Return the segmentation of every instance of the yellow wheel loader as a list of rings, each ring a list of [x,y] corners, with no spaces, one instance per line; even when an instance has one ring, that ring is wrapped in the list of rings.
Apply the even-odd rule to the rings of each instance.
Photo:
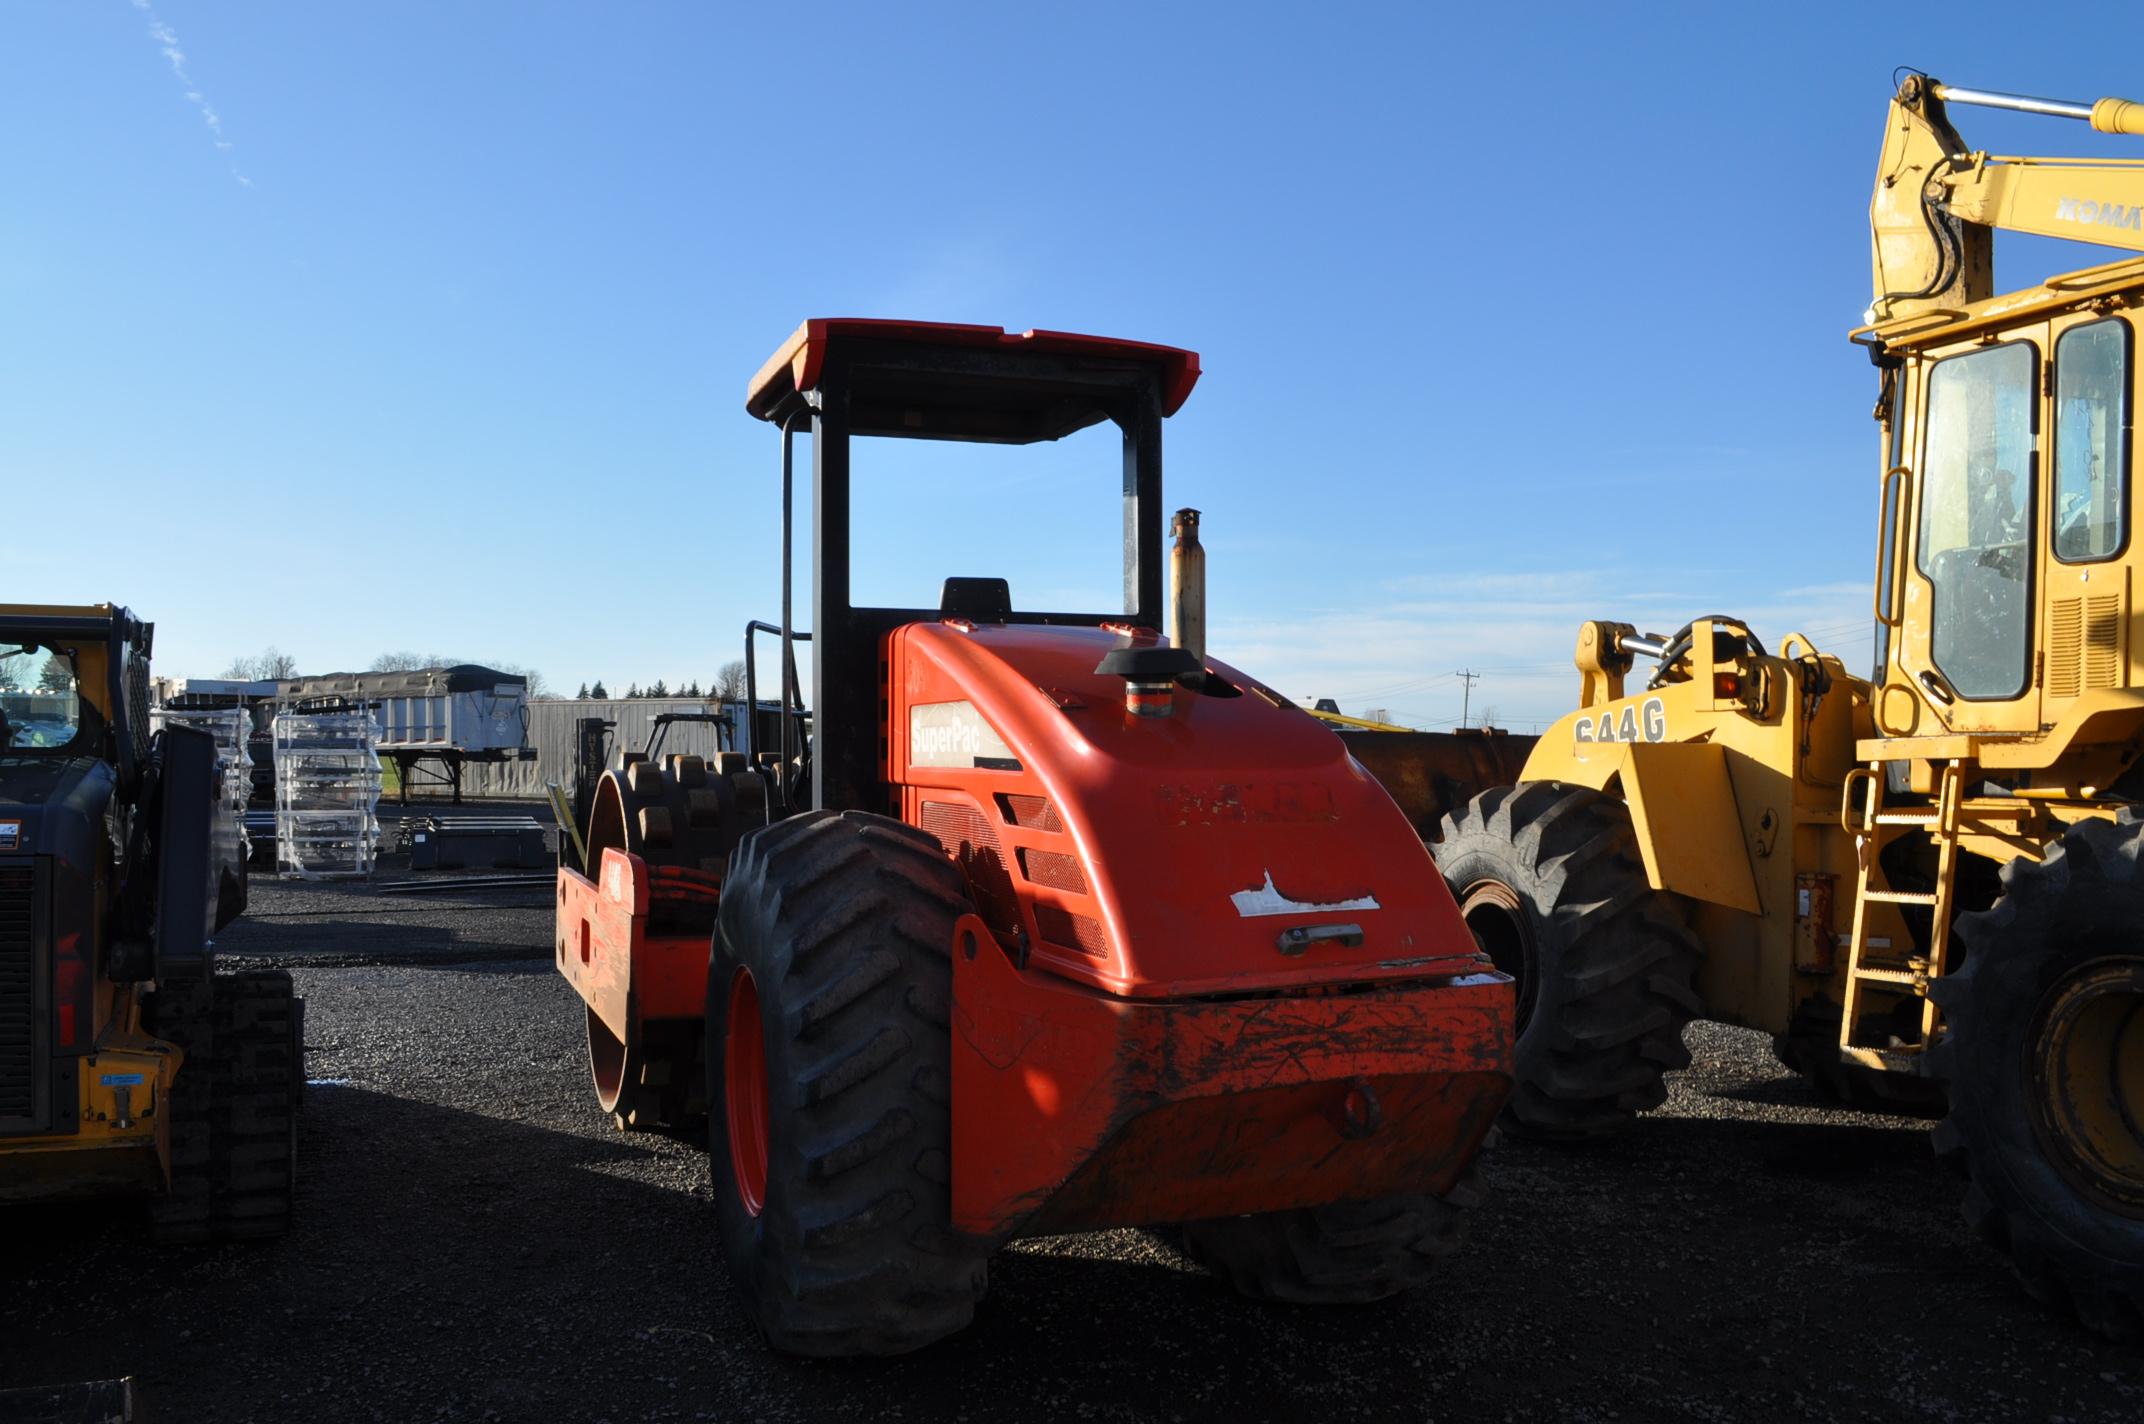
[[[1865,680],[1797,634],[1770,648],[1745,622],[1713,615],[1663,637],[1605,620],[1579,630],[1580,708],[1541,736],[1516,784],[1487,792],[1444,821],[1434,854],[1476,937],[1520,985],[1517,1088],[1505,1115],[1513,1131],[1579,1138],[1614,1130],[1663,1098],[1662,1073],[1687,1062],[1680,1031],[1697,1015],[1770,1031],[1788,1065],[1858,1105],[1942,1112],[1934,1141],[1968,1173],[1967,1216],[2012,1259],[2030,1291],[2111,1337],[2144,1335],[2144,663],[2133,604],[2144,561],[2132,468],[2144,257],[2090,267],[2002,296],[1991,291],[1993,233],[1998,227],[2144,251],[2144,160],[2000,157],[1966,147],[1948,110],[1964,103],[2082,119],[2101,132],[2144,135],[2144,107],[2113,99],[2082,105],[1957,89],[1911,73],[1890,104],[1872,207],[1874,300],[1858,341],[1881,376],[1875,667]]]

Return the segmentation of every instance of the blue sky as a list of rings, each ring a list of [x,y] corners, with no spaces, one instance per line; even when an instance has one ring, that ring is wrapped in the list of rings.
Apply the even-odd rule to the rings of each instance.
[[[1458,719],[1461,666],[1484,671],[1473,697],[1521,728],[1569,708],[1574,625],[1592,615],[1663,627],[1715,611],[1808,630],[1863,664],[1876,471],[1872,372],[1843,337],[1867,301],[1865,207],[1893,65],[1911,64],[1957,83],[2077,98],[2136,91],[2144,17],[2118,6],[1944,6],[831,6],[616,5],[15,0],[0,11],[0,331],[0,598],[126,602],[157,621],[160,670],[203,675],[272,643],[315,672],[403,648],[535,665],[555,684],[701,679],[739,652],[743,621],[775,611],[775,438],[741,411],[745,379],[806,315],[879,315],[1092,331],[1197,348],[1207,375],[1169,431],[1168,496],[1205,510],[1216,654],[1286,689],[1431,725]],[[1006,573],[1019,601],[1115,585],[1111,451],[1078,441],[1045,451],[874,450],[859,584],[912,593],[947,573]],[[2005,152],[2106,152],[2082,126],[1968,112],[1967,140]],[[2097,258],[2040,243],[1998,276],[2016,284]]]

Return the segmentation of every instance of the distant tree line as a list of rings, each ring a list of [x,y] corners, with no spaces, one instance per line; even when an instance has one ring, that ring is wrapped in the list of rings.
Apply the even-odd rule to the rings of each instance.
[[[746,664],[740,659],[723,664],[705,690],[697,679],[673,687],[660,677],[648,685],[630,683],[622,696],[629,699],[681,698],[741,702],[746,698]],[[377,672],[409,671],[475,662],[502,672],[526,678],[530,699],[550,698],[556,695],[544,675],[536,669],[510,662],[476,660],[399,651],[380,654],[366,671]],[[222,675],[230,680],[273,681],[298,677],[298,662],[272,645],[257,656],[235,658]],[[608,700],[615,696],[600,679],[579,684],[573,697],[584,700]]]
[[[628,699],[684,698],[738,702],[744,700],[746,693],[746,670],[743,660],[734,660],[723,665],[704,691],[698,679],[673,687],[661,678],[645,686],[631,682],[623,694],[611,694],[600,679],[579,685],[574,697],[584,700],[608,700],[618,695]]]

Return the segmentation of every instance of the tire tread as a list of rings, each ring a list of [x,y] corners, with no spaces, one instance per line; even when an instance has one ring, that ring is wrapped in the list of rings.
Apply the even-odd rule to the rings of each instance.
[[[1504,1114],[1505,1127],[1523,1136],[1576,1140],[1606,1136],[1665,1099],[1664,1073],[1689,1066],[1682,1030],[1702,1009],[1695,982],[1701,951],[1675,899],[1649,885],[1626,808],[1611,795],[1550,780],[1488,790],[1444,819],[1434,854],[1456,896],[1475,878],[1468,865],[1492,865],[1533,916],[1542,979],[1519,1048],[1519,1079]]]
[[[709,978],[708,1063],[713,1178],[728,1266],[749,1313],[772,1346],[806,1356],[893,1355],[919,1348],[967,1325],[987,1283],[987,1245],[950,1229],[950,944],[953,921],[969,908],[960,871],[934,840],[898,822],[861,812],[807,812],[753,833],[737,846],[722,897]],[[720,1029],[732,975],[740,963],[751,969],[763,1003],[771,1120],[767,1208],[757,1219],[743,1212],[730,1177]]]
[[[1367,1304],[1422,1285],[1440,1262],[1462,1243],[1469,1213],[1482,1199],[1477,1157],[1448,1191],[1187,1223],[1180,1236],[1186,1253],[1246,1296],[1264,1301],[1302,1305]]]
[[[1949,1088],[1949,1112],[1932,1135],[1938,1155],[1963,1172],[1969,1183],[1963,1205],[1965,1220],[1985,1242],[2006,1253],[2027,1293],[2098,1334],[2122,1342],[2144,1341],[2144,1223],[2121,1216],[2081,1195],[2033,1159],[2046,1154],[2029,1119],[2013,1109],[1999,1085],[2018,1045],[2009,1035],[2037,997],[2030,985],[2098,955],[2107,941],[2128,945],[2144,912],[2144,886],[2138,886],[2138,853],[2144,849],[2144,820],[2126,808],[2114,820],[2090,819],[2075,824],[2036,862],[2019,857],[2002,868],[2002,897],[1989,909],[1959,916],[1955,941],[1964,963],[1934,981],[1930,992],[1945,1015],[1946,1033],[1928,1053],[1929,1074]],[[2026,1183],[2052,1181],[2055,1186],[2035,1193]]]

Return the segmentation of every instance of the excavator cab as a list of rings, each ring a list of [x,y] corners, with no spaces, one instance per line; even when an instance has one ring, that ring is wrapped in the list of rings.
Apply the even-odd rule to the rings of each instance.
[[[2134,1337],[2144,1319],[2144,821],[2144,659],[2133,626],[2139,563],[2133,436],[2144,256],[2128,256],[1998,295],[1991,280],[1997,230],[2070,238],[2144,254],[2144,160],[2010,157],[1969,149],[1951,120],[1956,105],[1978,105],[2085,121],[2105,134],[2144,136],[2144,106],[2118,99],[2076,103],[1957,88],[1909,73],[1889,105],[1870,208],[1873,288],[1866,325],[1852,333],[1880,373],[1876,663],[1866,679],[1795,632],[1770,649],[1749,624],[1713,615],[1664,637],[1604,619],[1582,625],[1575,653],[1582,707],[1540,736],[1516,785],[1487,792],[1447,821],[1435,853],[1471,927],[1519,980],[1521,1018],[1509,1119],[1514,1130],[1577,1138],[1614,1131],[1661,1098],[1663,1071],[1686,1061],[1681,1025],[1696,1014],[1771,1032],[1780,1058],[1824,1092],[1861,1108],[1942,1114],[1934,1141],[1973,1181],[1968,1214],[2008,1250],[2028,1289],[2107,1335]]]
[[[1909,330],[1886,341],[1889,437],[1899,451],[1881,492],[1885,518],[1877,582],[1881,690],[1873,706],[1880,729],[1895,737],[1955,732],[2029,737],[2058,724],[2090,690],[2130,686],[2126,651],[2131,572],[2129,451],[2136,333],[2126,310],[2085,307],[2058,313],[2038,312],[1925,343]]]
[[[2144,133],[2144,109],[2114,98],[2087,105],[1968,90],[1909,73],[1892,102],[1871,210],[1874,258],[1871,324],[1855,333],[1881,371],[1885,461],[1876,602],[1879,648],[1871,713],[1887,738],[1956,734],[2056,742],[2020,757],[2079,791],[2120,772],[2089,746],[2126,740],[2101,716],[2082,740],[2061,731],[2091,694],[2130,688],[2128,629],[2132,577],[2130,444],[2136,381],[2135,295],[2144,282],[2144,257],[2053,276],[2035,287],[1999,296],[1993,290],[1993,249],[1998,228],[2144,250],[2144,198],[2133,161],[2017,159],[1970,150],[1951,123],[1952,104],[1984,105],[2082,120],[2109,134]]]

